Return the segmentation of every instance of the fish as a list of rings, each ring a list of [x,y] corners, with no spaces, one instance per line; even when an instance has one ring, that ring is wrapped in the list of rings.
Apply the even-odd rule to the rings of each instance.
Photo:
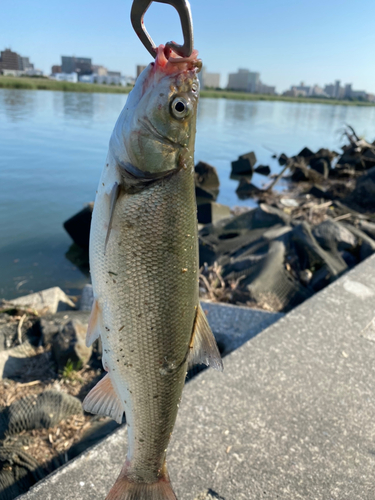
[[[106,374],[84,399],[83,406],[88,413],[109,416],[121,424],[125,413],[128,435],[128,451],[124,465],[106,500],[176,500],[166,466],[166,452],[175,423],[188,368],[198,362],[222,371],[223,365],[217,345],[199,301],[199,263],[194,171],[194,154],[199,86],[198,73],[202,64],[195,49],[190,57],[182,57],[162,45],[157,48],[156,58],[139,76],[114,127],[95,200],[91,226],[89,252],[94,299],[86,339],[88,347],[100,336],[102,344],[102,361]]]

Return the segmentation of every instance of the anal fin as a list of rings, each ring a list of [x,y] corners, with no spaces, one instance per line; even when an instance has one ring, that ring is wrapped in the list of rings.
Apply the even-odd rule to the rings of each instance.
[[[100,326],[101,324],[101,312],[100,307],[97,300],[95,298],[94,300],[89,320],[87,332],[86,337],[86,343],[87,347],[90,347],[94,341],[98,339],[101,332]]]
[[[217,344],[204,312],[200,304],[197,311],[191,343],[191,349],[188,358],[188,366],[189,368],[196,364],[205,364],[219,371],[223,371],[223,365],[220,353],[218,349]]]
[[[87,395],[83,402],[83,406],[84,410],[91,413],[110,417],[120,424],[121,424],[124,410],[120,401],[113,387],[109,374],[106,374]]]

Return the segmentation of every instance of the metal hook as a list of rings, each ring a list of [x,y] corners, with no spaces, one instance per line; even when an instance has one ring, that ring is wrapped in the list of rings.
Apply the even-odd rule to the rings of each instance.
[[[175,52],[182,57],[190,57],[193,50],[193,29],[190,5],[189,0],[134,0],[131,11],[131,22],[136,33],[145,47],[153,57],[155,57],[157,50],[156,46],[146,29],[144,23],[144,16],[147,10],[153,1],[160,3],[168,4],[174,7],[177,11],[179,15],[181,23],[184,40],[184,45],[179,45],[174,42],[168,42],[165,46]]]

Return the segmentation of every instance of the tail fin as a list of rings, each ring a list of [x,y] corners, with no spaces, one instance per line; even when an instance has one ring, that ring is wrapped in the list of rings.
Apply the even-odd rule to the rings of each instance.
[[[126,476],[125,467],[124,467],[114,485],[105,500],[177,500],[170,483],[167,471],[162,479],[161,477],[156,483],[141,483],[129,481]]]

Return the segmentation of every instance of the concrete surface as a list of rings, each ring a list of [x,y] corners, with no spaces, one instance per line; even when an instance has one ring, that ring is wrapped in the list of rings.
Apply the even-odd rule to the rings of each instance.
[[[225,500],[281,499],[342,500],[373,500],[375,496],[375,347],[372,321],[375,315],[375,255],[307,301],[224,359],[224,373],[207,370],[201,373],[186,386],[168,455],[170,476],[179,500],[193,500],[209,488]],[[33,488],[21,500],[103,500],[116,478],[125,459],[126,447],[126,428],[121,429]]]

